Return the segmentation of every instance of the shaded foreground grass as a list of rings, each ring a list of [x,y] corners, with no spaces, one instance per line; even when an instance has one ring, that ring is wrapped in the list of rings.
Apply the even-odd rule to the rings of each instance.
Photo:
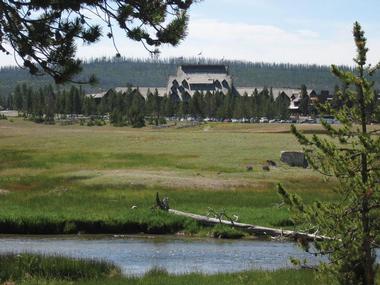
[[[25,281],[30,279],[53,280],[72,281],[102,279],[106,277],[121,276],[120,269],[112,264],[107,262],[91,260],[85,260],[75,259],[57,256],[47,256],[27,254],[9,254],[5,255],[0,255],[0,282],[13,281]]]
[[[171,208],[207,215],[208,207],[212,207],[217,211],[224,209],[230,214],[238,215],[240,221],[267,226],[291,226],[287,210],[279,207],[280,199],[276,193],[276,184],[280,182],[293,192],[298,193],[309,203],[317,199],[334,199],[332,189],[334,181],[325,182],[322,177],[308,169],[294,169],[279,163],[279,151],[298,149],[293,136],[287,132],[289,126],[276,126],[275,131],[271,128],[267,131],[262,126],[244,125],[240,128],[218,124],[188,130],[161,130],[117,128],[109,127],[52,126],[38,125],[17,118],[14,123],[0,121],[0,233],[46,234],[75,233],[174,233],[182,230],[191,233],[203,232],[202,228],[190,221],[151,210],[156,192],[169,197]],[[265,173],[260,167],[268,159],[276,161],[280,167]],[[253,172],[245,171],[248,164],[253,165]]]
[[[142,277],[125,277],[120,274],[120,270],[113,265],[105,262],[72,259],[61,257],[49,257],[38,255],[23,254],[17,255],[8,254],[0,257],[0,282],[17,282],[17,284],[82,284],[129,285],[127,284],[162,285],[179,284],[183,285],[200,284],[214,285],[232,284],[277,284],[323,284],[316,281],[313,271],[297,270],[282,270],[271,272],[250,271],[246,272],[231,274],[204,275],[200,274],[189,274],[177,276],[167,274],[164,270],[154,269]]]
[[[276,285],[280,284],[289,285],[323,285],[327,284],[331,285],[338,284],[332,280],[322,280],[318,279],[315,271],[308,269],[285,269],[273,271],[263,271],[255,270],[236,273],[225,273],[210,275],[195,273],[180,275],[172,275],[161,269],[153,269],[141,277],[128,277],[122,275],[119,268],[109,262],[79,259],[74,259],[57,256],[49,256],[26,254],[8,254],[6,255],[0,255],[0,283],[8,284],[41,285],[45,284],[56,285],[70,285],[74,284],[79,285],[244,285],[248,284],[255,285]],[[380,275],[378,274],[377,282],[380,282]]]

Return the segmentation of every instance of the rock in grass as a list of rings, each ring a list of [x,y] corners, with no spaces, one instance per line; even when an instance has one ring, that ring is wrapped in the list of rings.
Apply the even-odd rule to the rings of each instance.
[[[308,167],[308,163],[305,156],[304,152],[286,151],[282,151],[281,154],[281,158],[280,160],[290,166],[295,167],[301,167],[306,168]]]
[[[267,160],[266,162],[269,167],[277,167],[277,166],[276,162],[275,162],[271,160]]]
[[[270,167],[267,165],[263,165],[262,168],[264,171],[270,171]]]
[[[0,189],[0,195],[5,195],[10,193],[10,191],[4,189]]]

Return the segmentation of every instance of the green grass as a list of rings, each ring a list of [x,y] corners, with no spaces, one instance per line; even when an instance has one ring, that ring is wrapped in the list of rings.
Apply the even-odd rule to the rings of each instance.
[[[140,278],[114,278],[99,280],[74,282],[74,284],[87,285],[102,285],[100,284],[109,285],[183,285],[248,285],[276,285],[280,284],[289,285],[302,285],[306,284],[313,285],[321,285],[325,283],[316,280],[313,272],[309,271],[284,270],[272,272],[258,272],[256,271],[232,274],[221,274],[209,276],[200,274],[190,274],[179,276],[170,275],[159,270],[155,270]],[[48,282],[45,284],[64,284],[73,284],[71,283],[52,281],[52,283]],[[30,284],[42,284],[40,283],[27,283]]]
[[[322,177],[309,169],[290,168],[278,162],[281,150],[299,149],[295,139],[288,131],[289,126],[267,125],[212,124],[192,129],[167,129],[163,130],[118,128],[108,127],[60,126],[39,125],[16,118],[13,123],[0,120],[0,233],[21,233],[48,234],[85,232],[90,233],[173,233],[179,231],[195,232],[201,229],[189,221],[152,210],[156,192],[169,197],[171,208],[205,214],[209,206],[217,211],[225,209],[228,214],[237,214],[242,222],[254,223],[266,226],[289,226],[289,216],[287,210],[278,207],[280,199],[276,192],[276,183],[283,183],[288,190],[300,194],[308,203],[318,199],[333,199],[335,194],[331,191],[334,181],[324,181]],[[260,169],[267,159],[279,163],[279,167],[267,173]],[[245,171],[248,164],[254,165],[253,173]],[[137,209],[130,209],[135,205]]]
[[[315,276],[313,271],[297,270],[281,270],[272,272],[250,271],[240,273],[228,274],[205,275],[201,274],[187,274],[179,276],[171,275],[160,269],[154,269],[141,277],[125,277],[120,274],[120,270],[115,266],[107,262],[86,260],[73,259],[57,256],[53,257],[39,255],[23,254],[17,255],[10,254],[0,256],[0,282],[9,282],[8,284],[30,284],[52,284],[59,285],[78,284],[127,285],[138,284],[151,285],[161,285],[182,284],[180,285],[203,284],[211,285],[236,284],[277,284],[281,281],[281,284],[323,284],[315,280]]]
[[[107,262],[100,261],[75,259],[57,256],[47,256],[27,254],[8,254],[6,255],[0,255],[0,282],[13,281],[25,281],[30,279],[55,280],[70,281],[103,279],[107,277],[122,276],[119,268]]]
[[[285,269],[273,271],[263,271],[255,270],[236,273],[223,273],[211,275],[196,273],[177,275],[168,274],[166,271],[158,268],[153,269],[141,277],[130,277],[122,275],[119,268],[112,264],[104,261],[99,261],[80,259],[75,259],[58,256],[49,256],[26,254],[9,254],[5,255],[0,255],[0,284],[47,285],[132,285],[248,285],[276,285],[280,284],[289,285],[302,285],[306,284],[311,285],[338,284],[332,280],[320,280],[314,270],[307,270]],[[380,282],[380,276],[378,273],[376,282]]]

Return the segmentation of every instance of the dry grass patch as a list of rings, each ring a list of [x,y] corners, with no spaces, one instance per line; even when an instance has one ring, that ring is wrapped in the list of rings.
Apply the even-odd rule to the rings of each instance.
[[[81,171],[80,175],[89,176],[93,176],[93,178],[84,179],[82,183],[89,185],[103,184],[116,185],[121,183],[135,185],[141,185],[147,187],[158,187],[180,189],[197,189],[220,190],[233,190],[250,187],[251,188],[263,188],[263,181],[254,182],[248,179],[223,177],[223,175],[194,173],[176,171],[160,170],[124,169],[117,169],[113,170]],[[79,173],[77,173],[73,175],[79,175]]]
[[[10,193],[10,191],[9,190],[1,189],[0,190],[0,197],[2,195],[6,195]]]

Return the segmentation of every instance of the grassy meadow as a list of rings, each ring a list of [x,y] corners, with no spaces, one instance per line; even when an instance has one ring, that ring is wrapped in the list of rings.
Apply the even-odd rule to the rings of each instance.
[[[157,130],[149,128],[137,129],[126,128],[48,125],[41,125],[15,118],[0,121],[0,233],[50,234],[83,232],[88,233],[174,233],[183,230],[194,233],[201,231],[195,223],[154,210],[155,193],[169,197],[170,206],[175,209],[207,215],[209,206],[218,211],[224,209],[230,214],[238,215],[240,221],[262,225],[280,227],[289,225],[289,216],[286,209],[279,207],[280,199],[276,192],[276,183],[282,183],[287,189],[299,194],[308,202],[318,199],[333,199],[333,182],[324,180],[320,175],[309,169],[291,168],[279,162],[281,150],[296,150],[300,148],[295,139],[289,132],[290,125],[262,124],[224,124],[214,123],[187,129],[172,128]],[[274,160],[280,166],[268,172],[261,170],[266,160]],[[320,132],[320,126],[299,125],[308,133]],[[253,165],[253,172],[246,171],[247,165]]]

